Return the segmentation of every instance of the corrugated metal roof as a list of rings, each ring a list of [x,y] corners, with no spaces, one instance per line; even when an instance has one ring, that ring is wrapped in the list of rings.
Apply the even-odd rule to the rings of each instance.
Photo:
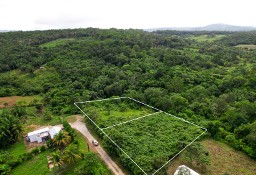
[[[26,135],[30,136],[40,134],[44,132],[48,132],[49,130],[49,128],[47,127],[45,128],[41,128],[43,129],[36,130],[32,132],[30,132]]]

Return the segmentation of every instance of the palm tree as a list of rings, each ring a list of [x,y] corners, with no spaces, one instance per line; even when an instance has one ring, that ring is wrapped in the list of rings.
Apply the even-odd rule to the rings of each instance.
[[[15,142],[21,135],[22,131],[22,127],[19,120],[14,116],[11,115],[7,113],[5,115],[4,111],[0,116],[0,148],[3,148],[9,145],[10,144]]]
[[[50,155],[49,161],[55,166],[56,164],[60,169],[60,167],[63,163],[62,154],[60,150],[58,150],[54,152]]]
[[[79,150],[78,145],[72,144],[71,144],[64,150],[64,154],[63,158],[66,163],[75,163],[77,160],[82,159],[82,156],[80,151]]]
[[[53,139],[52,138],[53,146],[54,146],[62,150],[71,142],[71,138],[67,132],[63,131],[64,132],[60,132],[56,135],[55,135]]]

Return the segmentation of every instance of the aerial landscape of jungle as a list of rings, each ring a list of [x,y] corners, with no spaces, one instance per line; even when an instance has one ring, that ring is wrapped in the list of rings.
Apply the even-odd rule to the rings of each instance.
[[[256,171],[256,31],[243,32],[213,31],[185,31],[163,30],[148,31],[136,29],[117,29],[82,28],[78,29],[67,29],[36,31],[20,31],[0,32],[0,175],[57,175],[109,175],[114,174],[111,168],[101,157],[98,153],[98,149],[102,147],[126,175],[135,175],[152,174],[174,156],[176,157],[155,175],[173,175],[178,166],[185,164],[202,175],[254,175]],[[83,114],[73,103],[78,102],[89,101],[119,97],[128,97],[155,107],[151,108],[129,101],[121,104],[104,102],[89,106],[85,105],[81,107],[103,130],[98,128],[87,118],[82,118]],[[29,134],[36,130],[48,127],[50,133],[52,126],[61,127],[61,131],[53,137],[47,137],[46,141],[35,143],[30,142]],[[82,132],[75,127],[78,121],[86,125],[91,134],[99,141],[99,146],[84,136]],[[145,172],[141,171],[111,140],[104,135],[102,130],[125,150]],[[202,128],[207,128],[206,132],[187,148],[186,146],[202,133]],[[135,121],[119,125],[118,124],[129,120]],[[177,152],[186,147],[186,149],[176,156]],[[197,124],[190,125],[182,120]],[[172,118],[172,115],[180,119]]]

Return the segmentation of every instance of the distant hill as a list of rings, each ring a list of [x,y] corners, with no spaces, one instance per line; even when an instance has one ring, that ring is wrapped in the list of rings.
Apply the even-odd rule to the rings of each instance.
[[[170,30],[187,31],[233,31],[231,32],[238,31],[251,31],[256,30],[256,27],[248,26],[239,26],[224,24],[212,24],[202,27],[170,27],[162,28],[146,29],[146,31],[166,30]]]
[[[0,30],[0,32],[8,32],[8,30]]]

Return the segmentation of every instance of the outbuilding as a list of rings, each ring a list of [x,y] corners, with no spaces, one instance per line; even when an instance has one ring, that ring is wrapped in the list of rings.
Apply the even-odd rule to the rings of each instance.
[[[36,142],[40,143],[46,140],[47,140],[47,139],[49,136],[49,128],[47,127],[45,128],[44,128],[31,132],[30,132],[27,134],[28,138],[29,141],[32,142]]]
[[[40,143],[46,141],[50,138],[52,139],[56,135],[61,131],[61,127],[57,126],[54,126],[49,129],[48,127],[33,131],[34,132],[29,132],[27,135],[27,140],[30,142],[36,142]]]

